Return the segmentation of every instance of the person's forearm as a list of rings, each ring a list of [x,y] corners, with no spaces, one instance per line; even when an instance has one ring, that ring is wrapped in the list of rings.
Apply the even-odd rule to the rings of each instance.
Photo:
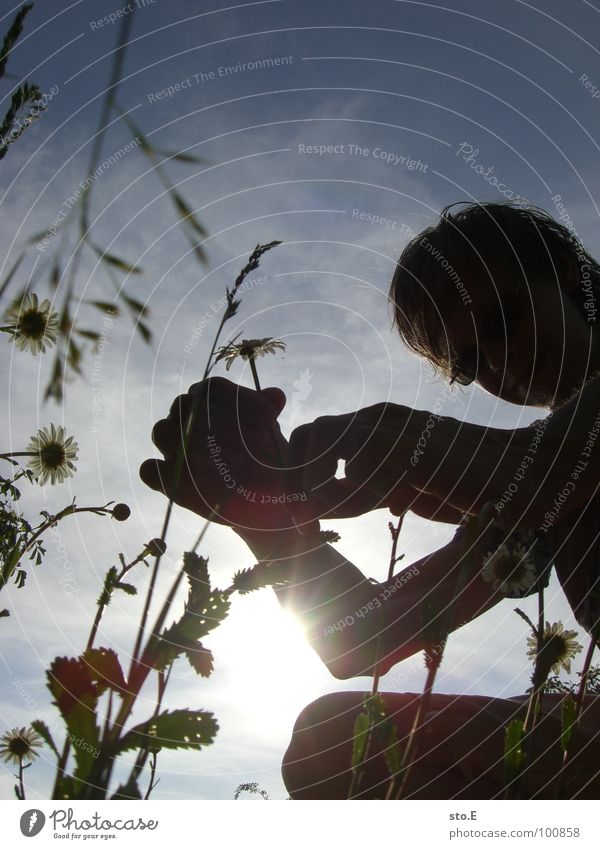
[[[491,501],[498,505],[498,512],[506,527],[540,527],[547,511],[558,497],[564,505],[564,514],[584,503],[594,494],[600,480],[600,448],[594,447],[600,431],[600,376],[587,383],[579,396],[543,420],[538,426],[507,430],[485,428],[447,418],[437,420],[432,437],[422,454],[407,467],[406,480],[412,485],[446,500],[466,512],[479,512],[484,504]],[[410,427],[417,433],[418,425],[416,421]]]
[[[307,546],[305,541],[293,546],[288,542],[287,552],[280,551],[278,561],[289,564],[286,569],[287,585],[275,590],[280,603],[300,618],[305,628],[308,641],[335,677],[344,679],[361,675],[372,675],[378,662],[381,674],[387,672],[394,664],[432,645],[422,632],[426,616],[438,617],[439,628],[447,626],[452,630],[479,615],[501,598],[479,575],[464,582],[464,588],[454,602],[456,588],[464,562],[464,544],[452,543],[411,565],[388,582],[380,584],[366,579],[361,571],[330,545]],[[427,601],[431,614],[425,613]]]

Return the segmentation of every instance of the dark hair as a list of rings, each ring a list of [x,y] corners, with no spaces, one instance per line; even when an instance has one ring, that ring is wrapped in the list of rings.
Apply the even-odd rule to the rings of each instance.
[[[470,204],[454,213],[449,212],[455,203],[442,209],[439,222],[413,238],[405,247],[399,259],[391,284],[389,296],[394,308],[394,319],[404,343],[414,352],[428,359],[442,372],[447,374],[452,353],[444,328],[444,318],[440,310],[445,294],[456,289],[467,309],[470,303],[469,288],[486,279],[495,285],[497,279],[521,280],[529,287],[542,280],[556,280],[561,286],[561,279],[577,271],[577,264],[589,265],[590,282],[596,303],[600,302],[600,265],[584,248],[574,232],[554,219],[542,209],[520,205],[490,202]]]

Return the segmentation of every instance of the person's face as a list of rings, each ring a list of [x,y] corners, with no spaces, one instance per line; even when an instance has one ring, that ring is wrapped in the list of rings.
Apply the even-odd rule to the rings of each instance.
[[[449,349],[456,352],[454,370],[477,375],[474,380],[491,394],[515,404],[555,408],[568,399],[592,370],[599,367],[597,343],[591,335],[591,326],[579,311],[568,291],[579,282],[573,278],[561,287],[555,282],[535,282],[518,284],[508,280],[498,279],[474,285],[464,281],[472,304],[466,306],[457,296],[441,308]]]

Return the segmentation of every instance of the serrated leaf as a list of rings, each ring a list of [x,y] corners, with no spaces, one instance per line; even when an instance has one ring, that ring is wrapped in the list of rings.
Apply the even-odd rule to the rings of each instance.
[[[74,755],[76,763],[75,778],[84,782],[95,764],[94,756],[99,750],[99,728],[96,721],[96,712],[98,697],[98,690],[91,677],[89,668],[81,658],[68,658],[64,657],[55,659],[47,673],[47,685],[64,720],[71,738],[80,742],[74,746]]]
[[[110,800],[130,800],[132,799],[141,800],[142,798],[141,792],[137,783],[135,780],[130,778],[126,784],[120,784]]]
[[[524,759],[524,752],[522,747],[524,722],[518,719],[510,721],[505,730],[504,753],[504,772],[505,784],[509,784],[517,778],[522,768]]]
[[[4,610],[0,610],[0,618],[5,618],[10,616],[10,613],[8,609],[2,609]]]
[[[368,738],[371,726],[369,714],[365,712],[361,712],[357,717],[354,724],[353,735],[353,741],[351,765],[352,769],[359,767],[363,763]]]
[[[152,751],[157,751],[163,748],[174,749],[184,748],[198,750],[212,743],[217,732],[218,725],[212,713],[203,711],[194,711],[187,709],[166,711],[133,728],[118,742],[117,751],[121,752],[140,749]]]
[[[188,648],[185,652],[187,658],[190,664],[196,673],[206,678],[210,676],[214,668],[213,654],[210,650],[203,647],[201,643],[197,643],[192,647]]]
[[[120,663],[116,654],[112,649],[100,648],[93,648],[86,651],[82,656],[83,662],[87,665],[91,679],[96,684],[98,695],[102,694],[107,688],[119,693],[126,690],[126,681]]]
[[[137,589],[134,585],[124,582],[120,582],[115,585],[115,587],[123,591],[128,595],[133,596],[137,594]]]
[[[51,734],[50,730],[44,722],[40,720],[36,720],[31,723],[31,727],[40,735],[58,758],[60,756]]]
[[[569,695],[563,700],[562,707],[562,718],[561,745],[564,752],[568,750],[576,724],[576,701]]]
[[[252,567],[235,572],[232,583],[232,588],[239,593],[243,595],[276,583],[281,583],[285,580],[289,571],[289,566],[285,563],[259,563]]]

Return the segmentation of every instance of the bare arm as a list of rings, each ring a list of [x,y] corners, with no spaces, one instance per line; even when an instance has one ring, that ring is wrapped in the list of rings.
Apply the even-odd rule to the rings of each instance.
[[[390,581],[380,584],[369,581],[360,570],[330,545],[307,546],[306,541],[300,540],[294,545],[290,540],[278,556],[289,563],[288,585],[275,591],[281,604],[299,617],[305,628],[308,641],[335,677],[343,679],[361,675],[372,675],[377,660],[382,674],[398,662],[426,648],[423,632],[425,605],[430,600],[442,626],[450,620],[452,630],[475,618],[501,600],[502,596],[477,574],[464,582],[462,593],[454,597],[461,570],[465,562],[465,545],[461,542],[453,542],[407,567]],[[449,607],[454,598],[453,610],[448,621]],[[255,548],[255,552],[260,558],[261,552]]]
[[[578,395],[543,421],[540,435],[531,427],[509,430],[482,427],[391,404],[376,405],[349,415],[324,417],[299,428],[291,435],[290,448],[292,470],[289,476],[289,486],[304,487],[326,513],[345,496],[349,481],[356,487],[367,486],[384,500],[400,485],[435,497],[447,505],[465,512],[478,513],[487,502],[500,503],[504,493],[508,493],[500,512],[506,526],[538,527],[557,496],[568,491],[563,514],[575,509],[592,497],[600,480],[600,448],[595,447],[600,428],[600,376],[588,382]],[[343,492],[334,477],[339,459],[346,460],[346,479]]]

